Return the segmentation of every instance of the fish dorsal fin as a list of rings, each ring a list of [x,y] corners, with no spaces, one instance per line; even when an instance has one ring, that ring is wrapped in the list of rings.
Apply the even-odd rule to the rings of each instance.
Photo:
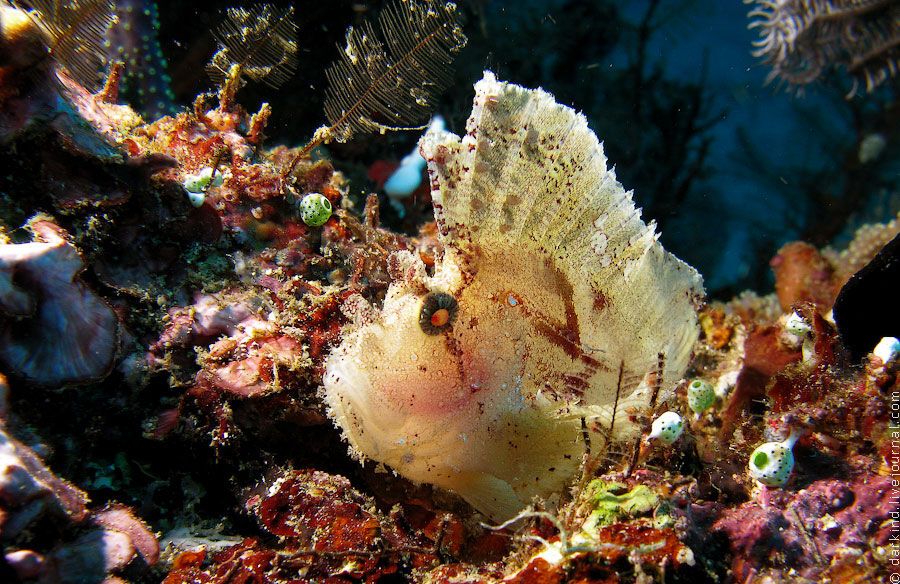
[[[582,114],[556,102],[551,94],[497,81],[489,71],[476,85],[473,110],[462,138],[446,132],[428,133],[419,146],[428,163],[435,216],[444,245],[476,271],[479,256],[497,248],[514,249],[541,259],[548,273],[558,273],[571,293],[571,310],[577,318],[578,345],[609,371],[610,383],[593,383],[583,402],[590,404],[612,404],[611,392],[631,393],[647,375],[662,367],[662,387],[670,387],[682,376],[697,334],[695,304],[703,292],[699,273],[663,249],[652,225],[645,224],[631,197],[608,167],[603,148]],[[646,404],[648,391],[626,402],[630,405]],[[622,363],[624,387],[617,388],[615,378]],[[548,291],[533,290],[535,297]]]

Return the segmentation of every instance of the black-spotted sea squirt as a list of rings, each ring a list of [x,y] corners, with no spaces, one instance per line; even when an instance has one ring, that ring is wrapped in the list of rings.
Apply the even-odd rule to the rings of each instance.
[[[408,479],[450,489],[495,521],[510,518],[537,496],[552,499],[574,475],[585,451],[581,417],[593,433],[590,443],[597,449],[612,424],[614,440],[634,436],[637,430],[624,413],[631,408],[645,409],[655,388],[663,401],[683,374],[698,330],[694,307],[703,290],[698,272],[662,249],[653,226],[643,223],[630,195],[620,186],[584,116],[555,102],[551,94],[497,81],[490,71],[475,85],[474,107],[463,138],[444,131],[428,132],[419,145],[427,162],[436,223],[444,250],[431,275],[417,255],[403,250],[390,258],[394,279],[380,308],[354,296],[346,306],[353,319],[326,364],[323,393],[332,417],[358,457],[381,462]]]
[[[701,379],[695,379],[688,385],[687,392],[688,404],[690,409],[697,414],[700,414],[712,407],[715,402],[716,397],[714,388],[708,381]]]
[[[748,467],[750,475],[761,485],[768,487],[783,487],[789,479],[795,464],[792,450],[799,437],[799,433],[792,433],[786,440],[779,442],[767,442],[757,447],[750,456]]]

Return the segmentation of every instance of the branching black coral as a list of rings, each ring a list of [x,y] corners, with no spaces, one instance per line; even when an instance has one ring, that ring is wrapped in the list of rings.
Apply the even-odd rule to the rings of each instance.
[[[761,37],[755,44],[754,55],[760,57],[773,68],[768,80],[779,78],[794,86],[804,85],[816,80],[829,66],[842,65],[854,78],[853,94],[861,82],[869,93],[890,77],[895,76],[900,66],[900,4],[895,0],[743,0],[757,5],[748,15],[753,19],[749,27],[761,29]]]
[[[41,27],[51,39],[50,54],[62,65],[66,68],[77,81],[90,90],[98,89],[101,79],[101,73],[105,65],[103,46],[109,28],[116,21],[114,3],[110,0],[79,0],[64,2],[57,0],[33,0],[28,3],[35,10],[34,15]]]
[[[293,6],[281,9],[265,4],[246,9],[242,8],[228,8],[224,23],[213,33],[221,49],[215,54],[207,67],[207,72],[213,80],[220,84],[224,83],[232,66],[239,65],[242,75],[254,81],[260,81],[276,89],[292,76],[297,66],[297,27],[293,20],[294,12]]]

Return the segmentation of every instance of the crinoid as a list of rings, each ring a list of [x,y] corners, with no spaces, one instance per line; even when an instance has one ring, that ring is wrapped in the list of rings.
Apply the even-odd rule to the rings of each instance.
[[[106,64],[103,48],[106,36],[116,20],[114,3],[110,0],[82,0],[67,2],[60,2],[48,0],[32,0],[27,3],[35,10],[30,13],[47,36],[49,53],[59,63],[67,69],[74,79],[91,91],[99,89]]]
[[[614,440],[634,436],[637,427],[622,414],[646,409],[658,389],[660,403],[681,376],[698,333],[694,306],[703,289],[697,272],[664,250],[607,164],[603,149],[582,115],[555,102],[549,93],[498,82],[489,71],[477,85],[474,106],[464,138],[442,131],[428,133],[419,145],[429,167],[434,211],[444,251],[431,276],[418,256],[401,251],[390,259],[394,279],[379,310],[358,296],[347,308],[355,317],[341,344],[327,359],[323,393],[336,424],[342,428],[356,455],[385,463],[407,478],[451,489],[496,521],[514,516],[533,496],[552,497],[576,472],[586,448],[581,419],[596,433],[591,441],[598,449],[609,434]]]
[[[260,81],[275,89],[284,83],[294,74],[298,62],[297,27],[294,21],[294,7],[290,6],[280,9],[268,4],[263,4],[248,9],[237,7],[228,8],[223,22],[213,33],[220,48],[207,66],[207,71],[211,78],[220,85],[225,83],[231,68],[236,65],[240,68],[240,74],[254,81]]]
[[[769,80],[778,78],[793,86],[805,85],[817,79],[829,66],[842,66],[854,79],[854,86],[850,93],[855,95],[858,83],[863,83],[869,93],[897,72],[900,65],[900,4],[894,0],[743,0],[756,5],[748,15],[753,20],[749,26],[760,29],[761,38],[755,42],[754,56],[761,57],[772,69]]]
[[[346,34],[346,45],[326,72],[328,83],[324,106],[329,125],[318,128],[312,139],[292,160],[284,174],[289,175],[299,160],[323,143],[348,141],[356,134],[421,128],[430,116],[437,96],[452,82],[451,67],[456,54],[465,46],[467,39],[463,33],[456,4],[452,2],[417,0],[393,0],[381,10],[376,26],[367,20],[357,27],[348,27]]]

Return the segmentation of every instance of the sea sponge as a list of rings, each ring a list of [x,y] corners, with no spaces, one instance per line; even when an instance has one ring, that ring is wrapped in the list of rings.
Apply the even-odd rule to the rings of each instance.
[[[446,132],[429,132],[419,144],[429,170],[436,222],[444,249],[431,275],[419,257],[402,250],[389,259],[394,280],[379,310],[358,296],[346,308],[353,318],[341,344],[327,359],[323,393],[331,414],[358,456],[385,463],[407,478],[453,490],[486,515],[499,520],[512,516],[535,496],[547,497],[562,490],[586,451],[580,418],[586,417],[595,448],[610,434],[617,438],[633,437],[638,429],[624,418],[627,408],[646,408],[655,397],[665,398],[682,375],[698,332],[695,304],[703,289],[697,272],[661,248],[653,227],[643,224],[630,196],[619,184],[584,116],[555,102],[549,93],[500,82],[488,71],[476,85],[474,107],[463,139]]]
[[[52,386],[88,382],[106,377],[112,367],[118,344],[118,321],[111,307],[84,284],[78,277],[84,266],[78,250],[68,242],[66,232],[48,220],[38,220],[30,223],[36,239],[30,243],[0,245],[0,361],[7,367],[7,371],[41,385]]]

